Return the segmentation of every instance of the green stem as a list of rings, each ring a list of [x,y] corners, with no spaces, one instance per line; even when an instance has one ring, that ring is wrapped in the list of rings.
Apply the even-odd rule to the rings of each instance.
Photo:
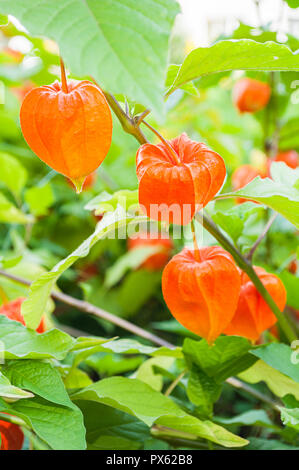
[[[279,322],[280,326],[290,343],[298,338],[297,337],[292,327],[289,323],[286,316],[281,312],[276,303],[259,278],[249,261],[245,259],[239,251],[223,234],[218,228],[214,222],[204,215],[202,217],[196,214],[196,218],[203,226],[221,245],[221,246],[231,254],[238,265],[248,276],[254,284],[256,288],[277,318]]]

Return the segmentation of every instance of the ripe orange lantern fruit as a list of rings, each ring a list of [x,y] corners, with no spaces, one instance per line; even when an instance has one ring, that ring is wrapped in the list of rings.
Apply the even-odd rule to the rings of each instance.
[[[20,117],[22,131],[26,141],[39,158],[56,171],[71,179],[79,193],[81,191],[85,178],[99,167],[106,156],[110,147],[112,135],[112,118],[110,108],[102,91],[95,85],[88,81],[81,81],[69,80],[67,83],[65,79],[60,84],[57,80],[52,85],[35,88],[27,94],[21,106]]]
[[[21,297],[18,298],[5,304],[3,304],[0,308],[0,315],[4,315],[8,318],[15,321],[22,323],[25,327],[25,322],[21,312],[21,306],[25,298]],[[39,333],[44,333],[46,330],[46,323],[44,318],[42,318],[40,323],[37,329],[35,330]]]
[[[244,77],[235,83],[233,90],[233,100],[234,104],[238,110],[242,113],[247,112],[251,113],[256,112],[263,109],[268,103],[271,95],[271,90],[270,86],[266,83],[248,77]]]
[[[241,291],[237,308],[234,317],[223,333],[230,335],[236,335],[245,337],[254,342],[258,340],[261,334],[266,330],[273,326],[277,321],[277,319],[248,276],[243,272],[241,272]],[[272,297],[278,306],[280,310],[284,309],[286,302],[286,290],[281,280],[273,274],[267,273],[263,268],[255,267],[255,270],[261,281]]]
[[[231,180],[234,191],[238,190],[242,188],[252,181],[252,180],[258,176],[265,177],[260,170],[250,165],[242,165],[236,169],[233,174]],[[237,203],[241,204],[242,203],[248,201],[248,198],[247,200],[242,198],[237,198]]]
[[[23,445],[24,439],[24,435],[20,427],[14,424],[1,420],[0,425],[1,445],[0,450],[21,450]]]
[[[139,247],[148,246],[156,246],[161,248],[161,252],[150,255],[145,261],[142,265],[142,267],[153,271],[162,269],[170,258],[170,254],[173,249],[173,243],[167,234],[160,234],[162,233],[153,234],[145,232],[141,232],[133,236],[128,239],[128,249],[131,250],[135,249]]]
[[[223,159],[204,144],[192,141],[185,133],[169,142],[162,142],[156,145],[144,144],[138,150],[136,159],[137,175],[139,182],[139,202],[143,211],[152,219],[182,225],[190,223],[196,211],[205,206],[215,195],[220,190],[226,175],[226,169]]]
[[[211,344],[222,333],[232,320],[237,307],[241,284],[240,273],[231,255],[219,246],[203,247],[194,251],[186,249],[172,258],[163,271],[162,280],[162,290],[165,301],[172,315],[187,329],[204,338]]]

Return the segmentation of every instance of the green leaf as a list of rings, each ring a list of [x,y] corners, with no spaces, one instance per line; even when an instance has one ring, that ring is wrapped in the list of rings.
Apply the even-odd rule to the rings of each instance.
[[[175,80],[180,68],[180,66],[179,65],[171,64],[168,68],[168,70],[165,84],[166,88],[169,88]],[[198,90],[192,82],[190,82],[185,84],[180,87],[182,89],[188,93],[195,96],[199,94]]]
[[[0,372],[0,397],[9,398],[7,399],[13,400],[17,400],[26,398],[30,398],[34,396],[33,394],[13,385],[10,383],[9,379]]]
[[[108,406],[103,405],[100,403],[88,401],[78,401],[78,405],[84,416],[84,421],[86,428],[86,437],[88,450],[118,450],[122,449],[127,450],[139,449],[146,439],[150,438],[150,430],[146,425],[133,416]]]
[[[291,379],[277,370],[271,367],[263,361],[259,360],[251,367],[247,370],[238,375],[243,380],[249,383],[254,384],[263,381],[267,384],[269,388],[275,395],[279,397],[284,397],[285,395],[292,394],[299,401],[299,384],[295,382]]]
[[[35,281],[31,285],[28,299],[22,303],[22,312],[26,325],[34,329],[39,325],[42,316],[45,310],[48,299],[53,288],[60,275],[71,266],[76,261],[80,258],[87,256],[90,250],[99,240],[103,239],[110,234],[125,227],[130,221],[137,221],[146,220],[146,216],[137,218],[129,217],[119,205],[115,212],[108,212],[97,225],[95,230],[77,249],[66,258],[61,261],[49,272],[43,274]]]
[[[31,213],[36,216],[43,216],[48,214],[48,210],[50,206],[54,203],[54,197],[52,189],[50,183],[40,187],[33,187],[28,189],[25,193],[25,200],[29,207]]]
[[[33,398],[35,399],[22,400],[15,403],[9,407],[5,407],[3,411],[10,413],[23,419],[43,441],[47,443],[53,450],[83,450],[86,448],[85,435],[85,429],[83,423],[83,417],[81,411],[76,407],[71,408],[55,405],[41,398]]]
[[[299,6],[299,0],[283,0],[290,6],[288,7],[294,8],[298,8]]]
[[[99,352],[95,354],[88,357],[85,361],[86,364],[98,373],[99,376],[103,376],[108,377],[115,375],[125,374],[126,373],[135,370],[141,364],[143,360],[141,356],[135,357],[131,357],[115,354],[109,353]]]
[[[32,330],[30,330],[18,322],[13,321],[7,318],[3,315],[0,315],[0,357],[3,353],[5,359],[39,359],[54,358],[61,361],[74,344],[74,340],[67,334],[57,329],[53,329],[42,334],[39,334]]]
[[[26,183],[27,179],[27,172],[20,162],[14,157],[6,153],[0,152],[0,181],[5,184],[10,191],[16,196],[18,197]]]
[[[271,344],[249,351],[254,355],[265,362],[270,366],[294,380],[295,382],[299,383],[299,364],[291,359],[294,354],[294,352],[288,345],[280,343],[271,343]]]
[[[144,361],[138,369],[136,374],[136,378],[141,381],[147,384],[152,388],[157,391],[161,391],[163,386],[163,377],[161,374],[155,373],[154,368],[157,366],[161,368],[169,370],[174,361],[174,357],[160,356],[158,357],[154,357]]]
[[[119,205],[121,207],[127,212],[130,208],[132,212],[139,206],[138,197],[138,190],[121,190],[111,194],[105,191],[100,194],[87,203],[85,207],[86,210],[93,211],[98,215],[103,214],[107,212],[114,212]]]
[[[51,402],[64,406],[73,408],[73,405],[65,389],[59,372],[49,363],[34,360],[25,360],[21,361],[12,361],[4,369],[5,374],[11,382],[15,386],[29,390],[35,394]]]
[[[0,194],[0,222],[4,223],[17,224],[28,224],[34,221],[33,217],[25,214],[20,210],[1,193]]]
[[[299,408],[285,408],[281,407],[280,409],[281,413],[281,419],[284,425],[294,428],[298,430],[299,430]]]
[[[210,47],[204,47],[193,50],[184,61],[175,79],[168,92],[168,94],[185,84],[200,77],[213,73],[235,70],[250,70],[273,71],[277,70],[286,71],[299,71],[299,57],[291,52],[289,48],[274,42],[258,43],[252,40],[244,39],[239,40],[229,40],[221,41]]]
[[[229,418],[220,417],[218,416],[214,418],[217,423],[227,425],[250,426],[273,427],[275,427],[264,410],[253,410],[247,411],[239,415]]]
[[[163,247],[158,245],[154,246],[141,246],[129,251],[122,256],[117,259],[116,263],[106,270],[105,286],[109,288],[118,283],[127,271],[130,270],[136,269],[142,265],[149,257],[162,251],[163,251]]]
[[[291,170],[285,164],[273,163],[273,169],[275,172],[271,174],[275,177],[277,173],[274,166],[279,165],[280,172],[279,181],[268,178],[262,179],[258,177],[244,187],[234,193],[222,194],[217,198],[234,197],[239,197],[256,201],[266,205],[281,214],[298,228],[299,228],[299,192],[293,185],[292,187],[293,180],[289,180],[288,184],[285,183],[292,173],[294,171],[296,175],[296,170]]]
[[[213,377],[217,383],[222,383],[226,378],[237,374],[251,366],[255,360],[248,352],[251,347],[251,345],[247,339],[235,336],[221,336],[216,339],[214,345],[210,346],[208,344],[204,339],[197,341],[188,338],[184,340],[183,352],[187,360],[196,365],[201,370],[206,373],[209,377]]]
[[[98,347],[97,351],[112,352],[122,354],[140,354],[152,356],[166,356],[179,358],[183,357],[181,350],[179,347],[171,349],[164,347],[160,347],[158,348],[150,346],[144,345],[133,339],[105,340],[97,338],[87,338],[81,337],[76,340],[77,342],[74,347],[73,350],[81,349],[83,344],[85,348]]]
[[[193,365],[190,372],[187,389],[187,393],[189,400],[197,406],[197,412],[202,416],[212,416],[213,412],[213,404],[219,399],[221,392],[222,388],[222,384],[218,383],[213,377],[210,377],[198,367],[195,365]]]
[[[250,437],[250,443],[246,448],[246,450],[268,450],[266,451],[273,450],[299,450],[299,447],[295,447],[287,444],[285,444],[277,440],[271,439],[266,439]]]
[[[81,76],[91,75],[105,90],[115,93],[122,93],[152,109],[159,116],[163,107],[163,94],[167,63],[169,37],[175,17],[180,10],[175,0],[145,0],[137,3],[133,0],[119,0],[112,2],[108,0],[95,1],[67,0],[0,0],[0,8],[3,13],[14,15],[33,35],[49,37],[57,42],[63,58],[74,74]]]
[[[210,440],[224,446],[231,447],[237,447],[246,445],[247,441],[230,433],[223,428],[209,421],[202,421],[186,413],[181,409],[169,398],[154,390],[146,384],[136,379],[129,379],[122,377],[111,377],[113,378],[104,379],[78,392],[72,396],[72,400],[86,400],[93,401],[107,405],[132,415],[139,419],[151,427],[154,423],[188,433],[200,437]]]
[[[259,215],[264,212],[265,209],[261,206],[257,206],[255,203],[249,202],[245,202],[247,203],[240,204],[228,210],[222,211],[217,211],[212,214],[212,218],[216,224],[220,226],[232,239],[236,244],[244,231],[245,225],[249,218],[253,215]]]

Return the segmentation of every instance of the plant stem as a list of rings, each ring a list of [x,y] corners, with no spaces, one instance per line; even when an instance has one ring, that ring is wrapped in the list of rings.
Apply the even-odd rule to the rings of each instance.
[[[147,143],[148,142],[146,138],[140,128],[138,124],[128,115],[125,112],[113,95],[107,92],[104,92],[106,98],[111,108],[117,117],[122,127],[125,132],[134,136],[137,141],[141,144]]]
[[[51,296],[55,299],[86,313],[96,316],[116,325],[134,334],[150,341],[160,346],[164,346],[173,349],[175,346],[159,337],[137,326],[122,318],[97,307],[90,303],[85,301],[79,300],[66,294],[60,292],[52,291]],[[0,270],[0,276],[4,276],[16,282],[30,287],[31,282],[7,272],[8,271]]]
[[[250,262],[251,261],[256,250],[259,245],[263,239],[264,239],[272,225],[276,218],[278,214],[276,213],[275,212],[269,220],[264,229],[252,247],[247,256],[247,258]]]
[[[283,331],[290,343],[298,338],[297,337],[292,327],[289,323],[286,316],[281,312],[276,303],[257,275],[250,262],[242,256],[240,252],[235,247],[223,234],[218,228],[214,222],[205,215],[200,217],[196,214],[196,218],[203,226],[221,245],[225,249],[231,254],[240,268],[246,273],[253,283],[258,291],[276,316]]]
[[[161,141],[166,147],[171,155],[174,159],[176,164],[179,165],[181,164],[179,157],[169,142],[153,127],[150,124],[143,120],[140,121],[147,126]]]
[[[196,237],[196,234],[194,220],[192,220],[191,223],[191,228],[193,237],[194,251],[195,259],[199,261],[199,249]]]
[[[187,372],[187,369],[186,369],[182,371],[170,385],[167,389],[165,393],[165,396],[169,396],[176,387]]]
[[[67,94],[68,92],[68,88],[65,69],[64,63],[62,57],[60,57],[60,65],[61,75],[62,91]]]

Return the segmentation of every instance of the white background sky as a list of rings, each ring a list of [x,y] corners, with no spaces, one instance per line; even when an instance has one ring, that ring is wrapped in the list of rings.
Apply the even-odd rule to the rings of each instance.
[[[253,0],[179,0],[182,10],[182,14],[178,20],[178,24],[194,42],[195,46],[202,46],[207,45],[209,41],[208,30],[208,20],[222,20],[226,19],[226,23],[232,24],[239,19],[246,23],[255,26],[260,26],[260,21],[257,15],[257,11]],[[261,0],[261,16],[264,24],[268,22],[273,21],[279,25],[278,30],[292,33],[299,37],[299,23],[297,23],[298,32],[291,31],[288,21],[288,17],[299,19],[299,7],[297,10],[291,9],[281,0]]]

